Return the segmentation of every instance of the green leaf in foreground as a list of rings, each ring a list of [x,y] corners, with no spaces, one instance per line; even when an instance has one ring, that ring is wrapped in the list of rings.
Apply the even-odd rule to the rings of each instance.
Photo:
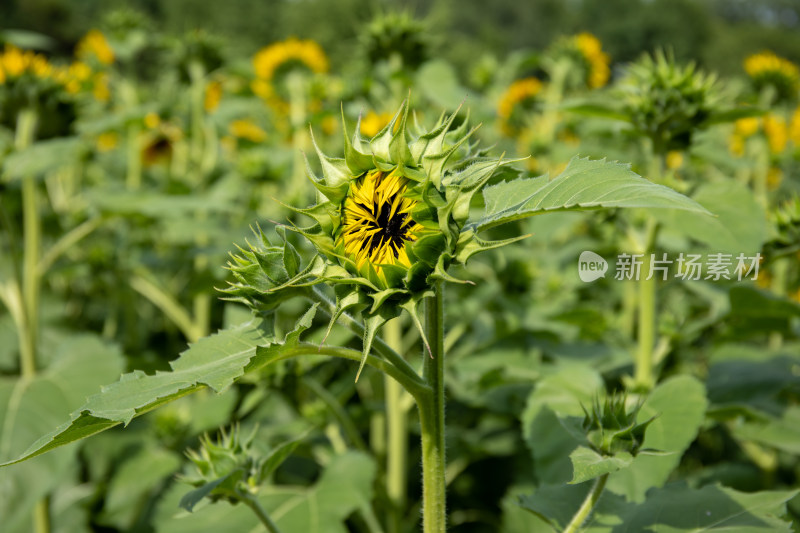
[[[745,493],[721,486],[706,486],[700,489],[691,489],[681,483],[675,483],[660,489],[654,489],[648,492],[646,501],[640,504],[625,502],[623,498],[609,493],[603,494],[595,510],[582,530],[587,533],[635,533],[646,531],[655,533],[700,532],[739,532],[756,533],[791,532],[791,525],[780,517],[786,514],[786,502],[797,495],[798,491],[765,491],[753,493]],[[556,527],[562,528],[571,517],[590,488],[587,484],[554,487],[543,487],[532,495],[523,497],[519,503],[526,509],[545,518]]]
[[[711,215],[706,209],[693,200],[667,187],[653,183],[631,171],[629,165],[600,160],[573,158],[562,173],[551,181],[545,176],[507,181],[484,189],[485,213],[479,218],[470,220],[467,225],[478,231],[545,212],[624,207],[633,208],[673,208]]]
[[[219,332],[192,345],[176,360],[170,363],[173,370],[147,375],[139,370],[123,375],[119,381],[103,388],[102,392],[89,398],[83,406],[72,414],[72,420],[35,442],[19,457],[0,466],[16,463],[36,456],[58,447],[90,436],[120,424],[127,424],[135,417],[201,388],[208,387],[217,392],[223,391],[246,372],[269,360],[269,352],[260,354],[257,350],[258,346],[278,345],[273,335],[267,333],[263,321],[253,321]],[[298,334],[310,326],[317,307],[312,307],[298,322],[295,330],[289,335]]]

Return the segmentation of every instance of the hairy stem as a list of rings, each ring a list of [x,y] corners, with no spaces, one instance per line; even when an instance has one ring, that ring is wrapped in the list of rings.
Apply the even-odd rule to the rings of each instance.
[[[586,520],[597,503],[604,490],[609,474],[605,474],[596,479],[592,487],[580,507],[562,533],[574,533],[578,531]]]
[[[425,356],[423,376],[432,393],[418,401],[421,429],[423,481],[423,501],[422,505],[424,533],[442,533],[446,531],[446,493],[445,420],[444,365],[443,332],[444,328],[443,311],[443,283],[439,281],[435,285],[434,296],[428,299],[426,305],[424,326],[431,350],[431,354]]]

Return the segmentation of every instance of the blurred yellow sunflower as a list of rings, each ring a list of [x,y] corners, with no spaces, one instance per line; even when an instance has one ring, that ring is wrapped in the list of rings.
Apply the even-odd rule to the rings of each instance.
[[[794,111],[791,118],[788,132],[789,138],[796,148],[800,148],[800,105]]]
[[[389,123],[393,115],[390,113],[377,113],[371,110],[363,117],[360,123],[360,130],[361,134],[370,138],[374,136]]]
[[[267,81],[271,81],[280,67],[292,61],[298,61],[314,72],[320,74],[328,71],[328,59],[321,47],[315,42],[311,40],[302,40],[292,37],[287,40],[275,43],[261,49],[253,58],[253,64],[257,78]]]
[[[773,87],[779,99],[793,99],[797,97],[797,92],[800,87],[800,70],[796,64],[769,51],[765,51],[747,57],[744,62],[744,68],[758,91],[767,86]]]
[[[206,86],[204,97],[204,109],[208,112],[212,112],[217,109],[222,96],[223,89],[222,86],[222,82],[218,80],[210,81]]]
[[[514,107],[518,104],[536,96],[541,92],[543,85],[541,81],[534,77],[527,77],[513,82],[503,94],[499,100],[497,110],[498,114],[502,119],[507,120],[510,118]]]
[[[776,155],[782,153],[786,147],[788,142],[788,128],[784,118],[774,114],[768,114],[763,119],[763,129],[771,153]]]
[[[761,131],[766,140],[770,153],[774,155],[781,154],[786,148],[792,134],[791,125],[781,116],[771,113],[761,118],[750,117],[737,120],[734,124],[734,129],[729,141],[729,146],[732,153],[738,156],[743,156],[746,140]],[[796,127],[800,130],[800,124]]]
[[[4,83],[14,78],[18,78],[28,74],[40,79],[53,79],[58,72],[48,61],[43,55],[27,50],[22,50],[12,45],[7,45],[1,55],[0,53],[0,82]]]
[[[250,141],[254,143],[263,142],[267,136],[266,132],[251,120],[247,119],[239,119],[231,122],[228,127],[229,134],[236,138]]]
[[[92,29],[79,41],[76,47],[76,56],[81,59],[85,60],[94,57],[103,65],[108,65],[114,62],[115,58],[114,52],[103,33],[96,29]]]
[[[327,56],[319,45],[311,40],[302,40],[292,37],[284,41],[274,43],[258,51],[253,58],[253,65],[256,77],[251,84],[252,91],[273,107],[285,111],[287,106],[283,98],[279,95],[275,85],[279,72],[289,69],[292,64],[303,66],[312,72],[318,74],[327,72],[329,67]]]
[[[608,82],[610,75],[610,57],[602,49],[601,42],[593,35],[587,32],[583,32],[574,37],[574,43],[588,65],[588,71],[587,84],[591,89],[603,87]]]

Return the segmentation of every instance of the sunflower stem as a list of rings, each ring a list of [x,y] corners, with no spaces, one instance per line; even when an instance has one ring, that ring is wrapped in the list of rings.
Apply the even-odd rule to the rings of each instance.
[[[389,514],[388,529],[389,533],[399,533],[402,529],[403,513],[406,503],[407,474],[408,430],[407,412],[402,400],[404,391],[398,382],[387,375],[385,379],[385,399],[388,435],[387,440],[386,491],[391,504],[391,510]],[[402,353],[402,331],[400,317],[388,322],[384,327],[385,336],[387,344],[398,353]]]
[[[604,490],[609,474],[605,474],[596,479],[591,489],[580,507],[562,533],[577,533],[597,503]]]
[[[141,187],[142,177],[141,140],[141,125],[138,121],[134,120],[128,124],[126,131],[126,145],[127,155],[126,188],[129,190],[137,190]],[[126,82],[121,84],[120,89],[122,99],[127,107],[133,109],[138,105],[138,99],[135,87],[131,84]]]
[[[38,268],[40,260],[41,240],[41,221],[39,213],[39,194],[34,175],[25,175],[22,182],[23,228],[24,240],[22,281],[22,302],[24,329],[20,333],[20,359],[21,375],[24,380],[32,379],[36,373],[36,360],[39,320],[40,273]],[[37,113],[31,109],[22,109],[18,115],[16,129],[15,148],[19,151],[26,149],[33,143],[37,120]],[[33,519],[35,533],[50,533],[50,500],[48,495],[35,503]]]
[[[427,300],[425,312],[425,329],[432,353],[424,355],[423,377],[432,393],[418,400],[421,430],[423,482],[423,500],[422,505],[424,533],[444,533],[446,529],[446,493],[445,418],[444,373],[444,348],[443,283],[437,280],[434,290],[434,296]]]
[[[655,276],[650,277],[652,258],[652,252],[658,229],[656,222],[651,218],[647,222],[646,241],[638,283],[639,289],[639,317],[638,346],[635,364],[634,384],[637,389],[650,390],[655,383],[653,353],[655,341],[656,311],[656,292],[657,280]]]
[[[280,529],[277,525],[271,518],[255,497],[248,492],[241,490],[237,490],[237,495],[239,496],[239,500],[253,511],[269,533],[281,533]]]
[[[41,221],[39,217],[39,195],[34,175],[25,175],[22,182],[23,226],[23,267],[21,280],[24,324],[24,331],[20,331],[20,364],[22,377],[32,378],[36,371],[36,344],[38,332],[39,276],[38,266],[41,241]],[[19,112],[16,129],[15,147],[19,152],[32,145],[37,119],[36,112],[30,109],[24,109]]]
[[[205,148],[205,120],[204,105],[205,79],[206,75],[203,65],[198,61],[193,61],[189,67],[191,86],[190,90],[192,111],[190,157],[195,176],[197,180],[196,190],[201,191],[205,190],[206,182],[206,176],[203,170],[203,163]],[[211,294],[207,291],[201,291],[193,297],[193,328],[200,338],[209,334],[211,316]],[[205,231],[201,230],[196,233],[195,242],[199,251],[194,258],[194,275],[202,278],[209,265],[208,255],[201,251],[208,247],[209,236]],[[197,217],[198,226],[202,228],[208,213],[198,210]]]

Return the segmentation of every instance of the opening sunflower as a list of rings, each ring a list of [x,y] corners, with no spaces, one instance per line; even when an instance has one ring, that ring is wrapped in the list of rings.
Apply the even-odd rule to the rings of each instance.
[[[424,228],[412,219],[411,213],[418,202],[407,196],[408,188],[408,179],[399,174],[396,170],[387,174],[375,169],[350,183],[349,192],[343,203],[342,229],[338,242],[360,271],[370,263],[381,276],[381,265],[402,265],[409,268],[411,265],[405,245],[416,240]]]

